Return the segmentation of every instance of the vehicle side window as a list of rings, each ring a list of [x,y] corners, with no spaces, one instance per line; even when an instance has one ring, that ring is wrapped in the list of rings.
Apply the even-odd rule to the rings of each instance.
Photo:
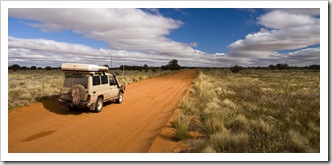
[[[108,84],[108,77],[106,76],[101,76],[101,80],[102,84]]]
[[[113,77],[109,77],[110,81],[110,86],[116,85],[116,83]]]
[[[93,86],[100,85],[100,76],[93,76]]]

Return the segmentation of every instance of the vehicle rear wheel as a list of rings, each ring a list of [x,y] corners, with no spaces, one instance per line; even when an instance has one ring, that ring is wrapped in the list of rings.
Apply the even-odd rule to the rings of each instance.
[[[101,97],[98,97],[98,98],[95,104],[96,108],[95,106],[95,112],[101,112],[103,105],[103,101]]]
[[[123,94],[124,93],[120,92],[118,97],[116,101],[117,103],[121,104],[123,100]]]

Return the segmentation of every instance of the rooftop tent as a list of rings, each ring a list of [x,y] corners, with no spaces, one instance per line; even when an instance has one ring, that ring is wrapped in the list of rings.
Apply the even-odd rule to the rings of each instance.
[[[63,63],[61,66],[61,70],[66,71],[107,71],[108,69],[107,67],[103,66],[94,65],[90,64],[86,64],[70,63]]]

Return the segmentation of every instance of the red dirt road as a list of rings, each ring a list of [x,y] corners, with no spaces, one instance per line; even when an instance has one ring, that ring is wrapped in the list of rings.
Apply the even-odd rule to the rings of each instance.
[[[110,103],[104,105],[102,112],[98,113],[94,113],[90,111],[69,111],[66,107],[50,101],[39,103],[9,111],[8,118],[8,149],[9,153],[24,153],[28,152],[35,153],[67,153],[71,152],[80,153],[143,153],[148,152],[151,145],[177,107],[181,98],[190,86],[192,80],[196,77],[197,71],[193,70],[184,70],[184,71],[134,83],[127,86],[122,104]]]

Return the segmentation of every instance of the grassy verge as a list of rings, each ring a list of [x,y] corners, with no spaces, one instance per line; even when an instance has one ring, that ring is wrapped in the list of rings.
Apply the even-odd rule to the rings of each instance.
[[[227,152],[231,153],[242,152],[262,153],[267,152],[320,152],[320,95],[319,72],[314,72],[306,70],[290,70],[284,71],[272,70],[243,70],[239,73],[234,74],[228,69],[220,69],[216,70],[201,70],[198,76],[193,82],[193,86],[188,97],[184,99],[180,105],[181,112],[178,114],[190,119],[188,131],[198,131],[205,135],[198,139],[187,137],[187,141],[191,143],[193,147],[192,152]]]
[[[9,71],[8,78],[8,109],[12,109],[28,105],[37,101],[48,100],[55,100],[57,99],[64,80],[64,72],[57,70],[21,70],[19,71]],[[142,80],[155,77],[166,74],[171,73],[171,71],[158,70],[156,71],[125,71],[124,76],[121,74],[124,73],[120,70],[111,70],[110,73],[116,74],[118,79],[121,83],[128,84]]]

